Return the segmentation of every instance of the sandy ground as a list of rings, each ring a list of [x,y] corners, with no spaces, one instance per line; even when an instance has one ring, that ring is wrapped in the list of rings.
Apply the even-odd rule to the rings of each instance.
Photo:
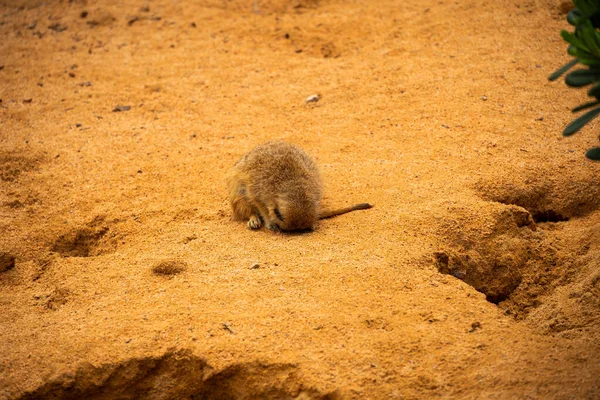
[[[586,101],[585,94],[546,77],[569,59],[558,30],[568,27],[559,1],[343,1],[331,0],[75,1],[0,0],[0,254],[0,390],[0,399],[127,399],[382,398],[600,399],[600,164],[585,160],[584,151],[598,143],[598,122],[569,139],[559,136],[574,106]],[[256,144],[278,138],[300,145],[317,160],[324,181],[325,203],[333,207],[369,201],[376,207],[320,222],[313,232],[293,235],[251,230],[232,220],[223,178],[227,170]],[[314,93],[321,97],[318,103],[304,103]]]

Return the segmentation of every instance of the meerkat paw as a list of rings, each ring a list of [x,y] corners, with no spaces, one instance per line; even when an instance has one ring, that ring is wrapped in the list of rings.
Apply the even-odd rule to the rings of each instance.
[[[251,215],[248,221],[248,228],[253,229],[257,229],[261,228],[262,224],[262,220],[258,216],[254,215]]]
[[[281,232],[281,230],[279,226],[276,224],[272,223],[268,225],[267,224],[267,228],[272,231],[275,232]]]

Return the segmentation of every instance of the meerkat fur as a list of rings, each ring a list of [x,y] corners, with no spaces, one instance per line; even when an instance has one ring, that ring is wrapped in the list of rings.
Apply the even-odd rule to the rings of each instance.
[[[280,231],[312,230],[318,219],[329,218],[353,211],[371,208],[371,204],[363,203],[335,210],[321,210],[322,186],[320,176],[316,164],[300,147],[281,141],[270,141],[258,146],[240,159],[228,173],[226,178],[230,202],[235,220],[246,220],[249,228],[258,229],[265,225],[269,230]]]

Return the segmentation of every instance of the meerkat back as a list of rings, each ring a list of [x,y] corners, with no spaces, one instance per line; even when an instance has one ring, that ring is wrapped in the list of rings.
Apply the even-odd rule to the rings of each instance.
[[[271,141],[256,147],[236,163],[227,176],[227,181],[230,201],[236,219],[247,220],[250,228],[257,229],[263,225],[272,230],[297,230],[312,229],[318,218],[321,199],[321,182],[316,164],[302,149],[294,145],[279,141]]]

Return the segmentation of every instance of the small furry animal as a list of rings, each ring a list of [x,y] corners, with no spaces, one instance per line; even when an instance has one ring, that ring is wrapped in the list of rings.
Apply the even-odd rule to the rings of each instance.
[[[285,231],[312,230],[318,219],[329,218],[352,211],[372,208],[371,204],[363,203],[335,210],[321,210],[322,185],[316,164],[302,149],[292,144],[280,141],[270,141],[256,147],[237,162],[227,175],[227,183],[230,201],[235,219],[248,221],[248,228],[258,229],[264,226],[273,231]]]

